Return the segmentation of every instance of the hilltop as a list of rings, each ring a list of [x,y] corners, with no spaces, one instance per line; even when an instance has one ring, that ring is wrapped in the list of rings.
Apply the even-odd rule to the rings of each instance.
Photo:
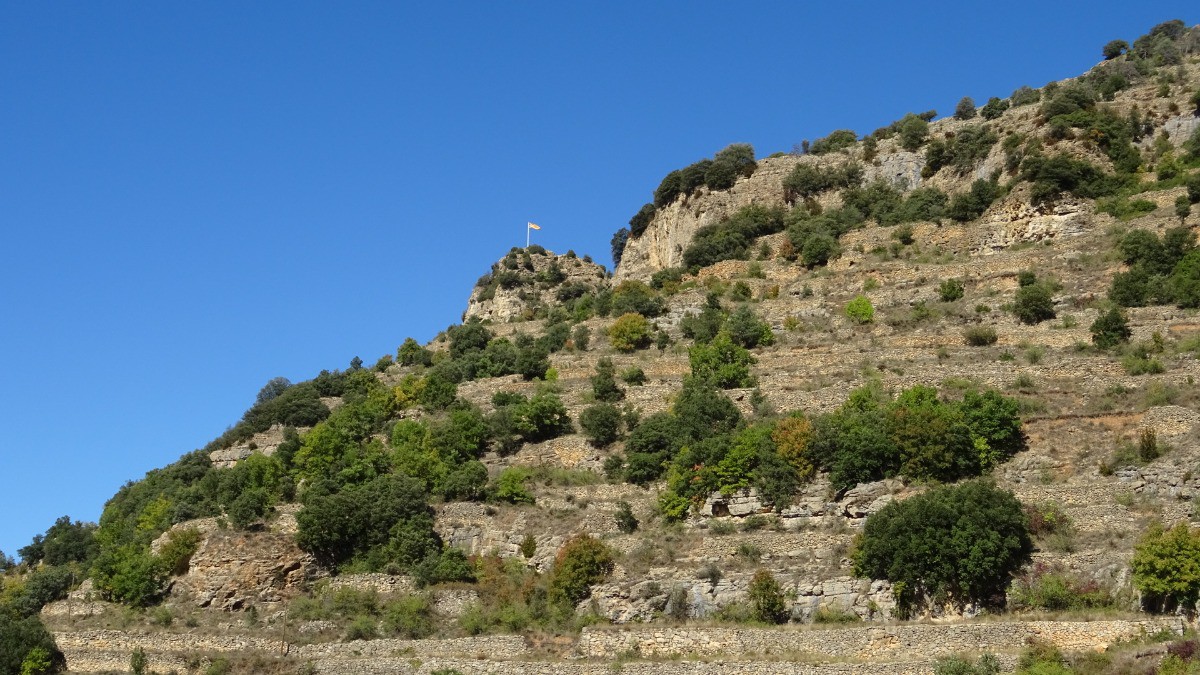
[[[846,129],[769,158],[737,144],[668,175],[614,241],[612,274],[586,257],[534,247],[509,251],[478,280],[459,323],[424,346],[409,338],[392,353],[299,383],[272,379],[239,422],[205,447],[120,489],[97,525],[61,520],[4,567],[2,667],[63,664],[74,673],[145,668],[197,672],[600,672],[990,672],[987,666],[1114,674],[1196,666],[1187,640],[1200,584],[1175,568],[1195,563],[1200,425],[1195,380],[1200,374],[1200,248],[1200,29],[1175,20],[1133,42],[1104,45],[1105,60],[1081,76],[981,103],[963,99],[951,117],[912,112],[867,135]]]

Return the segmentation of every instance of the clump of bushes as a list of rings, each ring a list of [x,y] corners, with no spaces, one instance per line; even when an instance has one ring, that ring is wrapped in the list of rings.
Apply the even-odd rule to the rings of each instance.
[[[1134,230],[1122,237],[1117,247],[1129,269],[1114,276],[1109,292],[1109,299],[1118,305],[1126,307],[1173,303],[1182,308],[1200,307],[1200,255],[1197,251],[1194,232],[1185,226],[1168,229],[1161,239],[1153,233],[1143,230]]]
[[[683,254],[683,261],[686,268],[693,273],[704,267],[723,260],[749,258],[751,245],[756,238],[782,231],[785,227],[783,210],[752,204],[741,209],[728,218],[718,223],[699,228]]]

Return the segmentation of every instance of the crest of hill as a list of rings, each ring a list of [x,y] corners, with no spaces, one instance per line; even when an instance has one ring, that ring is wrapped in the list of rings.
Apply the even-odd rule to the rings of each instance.
[[[1176,150],[1197,130],[1197,120],[1188,83],[1196,80],[1192,56],[1200,51],[1200,27],[1187,28],[1180,21],[1162,23],[1130,46],[1119,40],[1106,47],[1104,60],[1080,77],[1054,82],[1038,90],[1021,86],[1007,98],[995,97],[977,108],[969,98],[963,98],[952,117],[933,121],[935,111],[908,115],[861,138],[849,130],[838,130],[792,154],[777,153],[758,162],[719,188],[688,177],[727,153],[668,174],[649,202],[614,239],[615,281],[650,281],[656,272],[690,266],[686,253],[699,233],[710,232],[749,206],[784,209],[803,203],[813,215],[846,205],[845,189],[887,184],[906,197],[913,194],[944,200],[947,205],[960,195],[969,195],[978,180],[990,180],[1006,190],[986,206],[999,213],[1020,211],[1023,207],[1047,202],[1022,183],[1032,183],[1034,157],[1064,157],[1088,163],[1106,174],[1135,175],[1138,181],[1152,176],[1134,170],[1140,152],[1157,158],[1166,150]],[[1132,127],[1127,137],[1136,152],[1116,147],[1116,124]],[[798,173],[809,179],[808,191],[797,195]],[[967,220],[989,219],[987,210],[969,213]],[[940,222],[938,217],[924,217],[904,222]],[[879,225],[898,224],[875,218]],[[749,258],[745,251],[730,257]]]
[[[501,323],[538,318],[539,312],[552,305],[564,303],[590,294],[608,285],[608,274],[604,267],[595,263],[587,256],[580,258],[572,251],[558,256],[536,244],[524,249],[514,247],[476,282],[463,315],[463,321],[475,319]]]

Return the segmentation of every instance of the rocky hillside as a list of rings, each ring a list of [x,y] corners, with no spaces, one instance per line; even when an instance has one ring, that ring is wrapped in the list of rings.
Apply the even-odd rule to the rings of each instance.
[[[270,382],[243,419],[217,440],[113,496],[98,527],[59,522],[4,579],[5,603],[42,608],[19,624],[70,671],[430,673],[434,672],[861,673],[998,672],[1165,673],[1194,667],[1195,579],[1158,587],[1137,558],[1158,550],[1173,565],[1192,565],[1199,513],[1200,252],[1193,237],[1200,211],[1200,29],[1167,22],[1078,78],[960,109],[947,119],[912,114],[870,135],[830,135],[800,154],[753,159],[737,148],[670,176],[631,225],[612,276],[585,257],[514,248],[472,290],[463,322],[425,346],[410,340],[372,366],[327,372],[306,383]],[[905,564],[872,568],[873,550]]]

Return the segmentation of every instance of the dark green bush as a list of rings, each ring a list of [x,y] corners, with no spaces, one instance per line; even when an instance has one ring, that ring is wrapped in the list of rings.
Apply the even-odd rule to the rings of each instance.
[[[761,320],[748,305],[743,305],[733,312],[728,318],[725,324],[725,329],[734,343],[744,348],[751,349],[761,346],[768,346],[774,343],[774,335],[769,324]]]
[[[832,132],[827,136],[818,139],[812,143],[809,149],[809,154],[819,155],[836,152],[852,146],[857,142],[857,135],[853,130],[845,129],[840,129]]]
[[[656,413],[643,420],[630,432],[625,444],[625,450],[628,464],[624,471],[625,479],[632,483],[644,485],[661,477],[667,464],[682,442],[678,425],[674,417],[665,413]]]
[[[1023,323],[1031,325],[1055,318],[1054,304],[1050,288],[1045,283],[1036,283],[1018,288],[1014,301],[1012,312]]]
[[[926,151],[926,165],[933,174],[945,166],[953,167],[961,175],[968,173],[977,163],[985,158],[998,140],[998,136],[988,125],[978,124],[965,127],[946,141],[936,140],[930,143]]]
[[[901,615],[910,614],[927,598],[936,603],[1003,605],[1004,592],[1012,574],[1028,560],[1033,548],[1021,504],[1013,495],[986,481],[978,480],[954,486],[939,487],[903,501],[891,503],[869,517],[853,557],[855,575],[892,581],[899,600]]]
[[[856,162],[851,161],[839,166],[828,166],[806,162],[797,164],[783,180],[784,195],[788,202],[813,197],[827,190],[858,186],[862,182],[863,172],[861,166]]]
[[[759,237],[784,230],[784,216],[782,210],[758,205],[749,205],[736,212],[731,216],[717,223],[700,228],[695,234],[691,243],[684,251],[683,258],[684,265],[693,272],[702,267],[727,259],[745,259],[749,257],[751,243]]]
[[[1010,100],[1013,107],[1027,105],[1039,102],[1041,99],[1041,93],[1037,90],[1031,88],[1023,84],[1010,95]]]
[[[585,435],[591,443],[597,447],[605,447],[619,438],[623,419],[620,411],[610,403],[598,403],[584,409],[580,415],[580,425]]]
[[[631,505],[627,502],[622,500],[618,504],[618,508],[614,515],[614,518],[619,531],[625,534],[631,534],[638,529],[639,522],[633,513]]]
[[[1124,315],[1117,307],[1113,307],[1103,313],[1094,321],[1090,327],[1093,342],[1098,348],[1109,349],[1129,340],[1131,333]]]
[[[330,566],[337,567],[356,557],[366,558],[372,553],[382,553],[385,546],[388,551],[382,555],[373,556],[381,567],[383,559],[409,566],[440,550],[440,540],[432,528],[434,515],[426,502],[426,491],[423,484],[405,476],[383,475],[361,485],[347,487],[329,494],[312,494],[304,499],[304,506],[297,515],[297,544]]]
[[[993,120],[999,118],[1008,109],[1010,105],[1009,101],[995,97],[991,97],[987,102],[980,110],[980,115],[986,120]]]
[[[1066,191],[1077,196],[1087,198],[1098,198],[1112,194],[1129,181],[1105,173],[1090,163],[1063,155],[1049,157],[1035,155],[1026,158],[1022,163],[1020,178],[1033,183],[1032,197],[1035,202],[1045,202],[1056,198]]]
[[[611,403],[620,401],[624,398],[625,392],[616,382],[614,366],[611,359],[605,357],[598,360],[596,366],[596,374],[590,378],[593,396],[596,401]]]
[[[1105,44],[1102,50],[1102,55],[1105,60],[1111,60],[1120,56],[1129,49],[1129,44],[1124,40],[1116,39]]]
[[[928,136],[928,121],[920,116],[909,113],[896,123],[896,131],[900,138],[901,147],[909,151],[915,151],[925,142]]]

